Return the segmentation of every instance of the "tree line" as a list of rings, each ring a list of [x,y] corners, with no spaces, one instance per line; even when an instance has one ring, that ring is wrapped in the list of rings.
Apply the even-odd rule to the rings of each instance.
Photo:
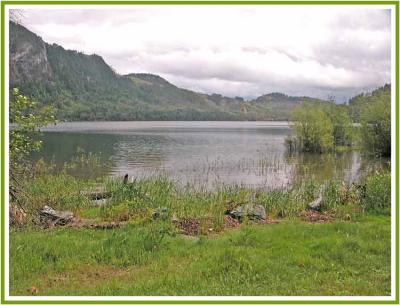
[[[286,143],[290,151],[313,152],[323,153],[357,145],[362,147],[364,151],[377,156],[390,156],[391,152],[391,85],[386,85],[370,93],[361,94],[351,99],[348,104],[337,104],[333,102],[315,102],[307,101],[293,109],[292,113],[293,127],[293,134],[286,139]]]

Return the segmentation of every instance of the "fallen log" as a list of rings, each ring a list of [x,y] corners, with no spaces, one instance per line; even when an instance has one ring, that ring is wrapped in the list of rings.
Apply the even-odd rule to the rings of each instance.
[[[91,200],[97,200],[109,198],[113,195],[112,194],[110,191],[106,191],[103,187],[96,187],[98,188],[90,189],[86,189],[81,191],[81,195],[85,196],[86,197]]]

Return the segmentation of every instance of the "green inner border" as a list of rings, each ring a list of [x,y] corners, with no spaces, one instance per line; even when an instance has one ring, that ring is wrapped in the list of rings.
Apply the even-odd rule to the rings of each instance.
[[[213,1],[205,0],[185,0],[179,1],[175,0],[135,1],[85,0],[81,1],[77,0],[62,0],[58,1],[52,0],[47,1],[41,0],[23,0],[19,1],[15,0],[5,1],[1,1],[1,109],[1,189],[1,304],[399,304],[399,240],[398,236],[399,232],[399,189],[398,185],[399,179],[399,107],[399,1],[369,1],[361,0],[357,1],[351,0],[337,1],[326,0],[328,1],[318,0],[314,1],[304,0],[295,1],[289,0],[256,1],[252,0],[247,1],[241,0],[236,1],[230,0],[225,1],[217,0]],[[146,300],[142,301],[102,300],[65,300],[61,301],[53,300],[27,300],[15,301],[5,300],[5,276],[4,272],[5,260],[5,217],[6,213],[5,206],[5,142],[5,57],[4,51],[5,45],[5,5],[41,5],[45,4],[58,5],[79,5],[90,4],[113,5],[127,4],[130,5],[141,5],[145,4],[156,5],[172,5],[176,4],[193,5],[257,5],[291,5],[295,4],[304,5],[394,5],[395,9],[395,41],[391,41],[395,44],[395,114],[396,121],[395,126],[395,139],[396,143],[395,152],[396,163],[395,174],[395,184],[396,188],[395,195],[395,247],[394,251],[395,259],[395,300],[391,301],[367,301],[345,300],[325,301],[313,300],[305,301],[301,300],[281,301],[247,301],[192,300],[187,301],[179,300]]]

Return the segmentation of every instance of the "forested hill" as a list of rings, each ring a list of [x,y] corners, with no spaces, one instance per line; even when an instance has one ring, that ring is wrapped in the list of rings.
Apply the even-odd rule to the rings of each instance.
[[[62,120],[288,120],[290,116],[290,110],[297,105],[308,98],[304,97],[292,97],[279,93],[273,93],[262,96],[252,101],[245,101],[241,98],[229,98],[218,94],[206,95],[177,87],[157,75],[145,74],[138,74],[118,75],[99,55],[88,55],[72,50],[66,50],[57,44],[47,44],[38,36],[19,24],[10,22],[10,88],[18,87],[22,93],[34,98],[38,103],[55,105],[57,117]]]

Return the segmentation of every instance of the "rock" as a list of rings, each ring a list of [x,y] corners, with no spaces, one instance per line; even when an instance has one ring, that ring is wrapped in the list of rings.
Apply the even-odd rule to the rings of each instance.
[[[309,203],[308,207],[310,210],[319,211],[321,210],[322,202],[323,204],[322,196],[319,196],[317,199],[310,203]]]
[[[266,218],[266,212],[265,208],[261,205],[255,204],[244,204],[230,211],[228,211],[228,213],[231,217],[236,218],[240,220],[243,218],[247,218],[251,220],[265,220]]]
[[[23,209],[15,204],[10,204],[9,209],[9,214],[10,224],[12,225],[21,226],[25,224],[27,220],[27,215]]]
[[[46,205],[45,205],[39,214],[39,219],[42,224],[46,224],[52,226],[57,226],[55,225],[63,226],[72,221],[74,218],[73,212],[69,211],[57,211],[50,207]]]

